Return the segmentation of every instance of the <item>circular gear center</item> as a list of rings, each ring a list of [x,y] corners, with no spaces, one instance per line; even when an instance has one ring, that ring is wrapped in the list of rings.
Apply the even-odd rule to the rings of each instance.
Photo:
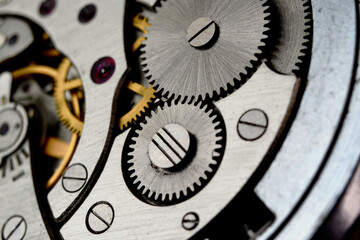
[[[22,116],[19,112],[13,109],[7,109],[1,112],[0,113],[0,124],[1,128],[0,141],[0,151],[3,151],[17,144],[22,141],[21,135],[24,130],[24,126],[23,122],[25,121]]]
[[[162,128],[157,131],[152,138],[151,142],[149,144],[149,156],[153,166],[166,170],[172,170],[180,165],[185,162],[189,155],[189,151],[191,143],[191,137],[189,132],[182,126],[178,124],[168,124]]]
[[[214,44],[217,39],[219,35],[218,30],[218,26],[214,21],[209,18],[206,18],[202,17],[204,18],[199,18],[190,24],[190,25],[187,30],[187,38],[190,45],[195,48],[199,48],[210,47],[210,45]]]

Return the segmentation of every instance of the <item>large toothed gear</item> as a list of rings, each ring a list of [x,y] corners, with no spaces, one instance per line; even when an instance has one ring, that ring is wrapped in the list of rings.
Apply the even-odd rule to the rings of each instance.
[[[218,95],[232,88],[236,82],[241,81],[257,63],[267,38],[269,12],[266,0],[225,0],[221,1],[215,0],[185,0],[179,1],[169,0],[162,2],[162,6],[157,8],[157,13],[148,14],[150,25],[149,32],[146,36],[143,58],[144,69],[155,89],[166,97],[192,97],[204,99]]]
[[[274,28],[276,38],[269,59],[271,67],[277,72],[288,75],[300,70],[300,66],[302,62],[302,58],[306,55],[306,51],[309,46],[310,41],[311,17],[311,12],[310,5],[308,0],[272,0],[276,15],[274,13],[275,23],[281,27]]]
[[[193,193],[199,191],[211,179],[219,165],[221,160],[223,151],[224,131],[221,116],[209,106],[204,104],[192,104],[188,103],[180,104],[171,104],[169,103],[153,112],[150,117],[146,117],[145,123],[142,123],[130,133],[128,141],[131,142],[123,159],[123,165],[126,169],[126,180],[130,189],[135,189],[136,195],[141,195],[146,201],[158,203],[162,205],[186,199]]]

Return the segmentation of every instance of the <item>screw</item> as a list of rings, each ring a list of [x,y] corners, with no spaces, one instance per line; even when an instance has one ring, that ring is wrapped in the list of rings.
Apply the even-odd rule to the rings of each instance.
[[[79,14],[79,21],[84,24],[89,22],[95,17],[97,10],[96,6],[93,4],[89,4],[82,8]]]
[[[67,169],[62,179],[62,185],[65,191],[69,192],[70,193],[74,193],[82,189],[86,182],[88,177],[88,175],[86,167],[81,164],[74,164]]]
[[[265,133],[267,129],[268,125],[268,118],[266,114],[261,110],[257,109],[252,109],[243,114],[240,118],[237,129],[238,129],[238,133],[241,138],[247,141],[254,141],[262,137]]]
[[[194,229],[198,226],[199,222],[199,217],[196,213],[192,212],[188,212],[183,218],[182,221],[182,225],[184,229],[190,231]]]
[[[104,57],[95,62],[94,64],[91,71],[91,75],[92,79],[95,83],[100,84],[107,82],[112,76],[114,74],[116,65],[115,66],[115,61],[110,57]]]
[[[107,202],[103,201],[102,201],[93,205],[89,210],[86,217],[86,225],[89,231],[94,234],[99,234],[103,233],[108,230],[111,226],[114,220],[115,214],[114,210],[111,204]]]
[[[27,225],[25,220],[23,217],[16,215],[14,216],[13,216],[6,221],[2,229],[2,239],[5,240],[20,240],[24,239],[27,229]]]
[[[149,145],[149,154],[152,164],[156,167],[164,169],[170,169],[175,167],[182,163],[188,155],[191,140],[189,132],[183,127],[177,124],[169,124],[162,128],[157,131],[154,135]]]
[[[218,27],[216,23],[212,20],[208,18],[200,18],[196,20],[188,27],[187,32],[187,37],[188,41],[192,47],[198,48],[202,48],[207,46],[211,43],[215,41],[218,36]]]

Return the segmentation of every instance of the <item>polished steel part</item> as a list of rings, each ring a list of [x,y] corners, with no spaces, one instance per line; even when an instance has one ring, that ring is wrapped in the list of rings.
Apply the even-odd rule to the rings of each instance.
[[[4,71],[0,77],[2,89],[1,94],[2,99],[0,103],[0,165],[2,165],[5,157],[11,154],[18,149],[23,142],[25,138],[27,131],[28,123],[28,119],[26,111],[23,106],[14,103],[9,101],[11,92],[10,90],[12,78],[10,73]]]
[[[83,84],[86,102],[85,105],[85,121],[81,139],[72,160],[72,164],[79,163],[83,164],[87,167],[90,177],[93,172],[96,165],[102,154],[107,148],[106,142],[108,137],[108,131],[110,127],[113,98],[118,84],[126,69],[126,64],[123,41],[123,19],[125,1],[96,1],[97,11],[95,19],[85,25],[80,23],[77,19],[79,11],[85,5],[85,1],[58,1],[55,10],[49,15],[45,17],[39,14],[39,5],[25,0],[12,1],[8,4],[0,8],[0,14],[15,14],[27,17],[40,25],[50,36],[58,50],[69,57],[78,70]],[[91,80],[89,72],[96,61],[105,56],[110,56],[116,61],[116,70],[111,80],[104,84],[96,84]],[[59,182],[51,191],[48,196],[49,202],[54,215],[58,217],[70,206],[79,195],[66,192]],[[84,43],[91,47],[91,51],[79,51],[79,46]],[[97,100],[101,97],[101,101]]]
[[[156,3],[158,0],[138,0],[136,1],[147,6],[148,7],[154,7]]]
[[[190,145],[195,145],[197,142],[191,142],[191,138],[190,134],[187,129],[182,126],[178,124],[169,124],[158,130],[153,136],[149,144],[148,151],[149,157],[153,166],[163,169],[171,169],[179,165],[184,162],[187,157],[189,157]]]
[[[1,19],[0,30],[1,36],[5,39],[4,43],[0,46],[0,62],[10,58],[14,57],[22,52],[31,45],[34,40],[34,36],[30,27],[26,22],[17,18],[9,17]]]
[[[199,48],[204,47],[208,44],[214,40],[218,33],[217,34],[218,27],[216,23],[212,20],[211,19],[202,17],[196,20],[191,24],[190,25],[187,30],[187,38],[189,43],[192,47]]]
[[[0,76],[0,104],[3,105],[10,101],[10,95],[12,80],[12,76],[10,72],[2,72]]]
[[[201,179],[207,181],[215,173],[214,166],[220,164],[216,157],[220,154],[222,146],[219,142],[223,139],[220,119],[216,119],[217,115],[210,106],[197,104],[178,104],[174,103],[159,109],[151,114],[151,117],[147,117],[145,123],[140,123],[140,128],[135,130],[136,136],[132,137],[134,143],[129,147],[133,150],[127,154],[131,157],[127,162],[131,165],[127,171],[133,171],[129,180],[140,191],[150,199],[165,201],[166,199],[173,200],[173,198],[180,199],[181,195],[187,196],[190,192],[194,192],[196,187],[202,187],[203,183]],[[164,169],[153,168],[151,154],[146,146],[154,142],[158,148],[162,146],[154,140],[154,135],[159,136],[160,140],[165,137],[170,141],[177,137],[172,135],[173,131],[171,129],[167,130],[168,124],[176,124],[180,125],[188,131],[196,139],[188,146],[194,149],[193,156],[188,156],[187,163],[181,169],[169,172]],[[180,156],[178,163],[176,161],[176,148],[173,154],[169,155],[167,159],[178,165],[182,160]],[[166,143],[163,150],[164,154],[172,149],[170,144],[167,151]],[[164,130],[165,134],[158,135],[160,129]]]
[[[357,43],[356,3],[352,1],[341,2],[334,0],[328,1],[312,0],[314,26],[313,31],[313,51],[307,88],[304,94],[299,111],[288,135],[282,147],[276,157],[272,165],[256,188],[256,192],[268,207],[276,216],[275,222],[271,225],[259,239],[266,239],[274,233],[289,215],[297,204],[302,204],[301,197],[316,196],[307,200],[303,210],[301,209],[289,226],[289,230],[279,234],[278,239],[302,239],[311,237],[322,222],[324,217],[328,214],[345,186],[359,158],[356,140],[358,133],[352,127],[353,122],[350,126],[352,134],[348,135],[352,140],[340,141],[334,150],[332,144],[337,136],[337,129],[343,125],[342,120],[352,83]],[[309,195],[303,195],[312,188],[311,184],[317,174],[321,174],[321,180]],[[339,155],[338,149],[342,144],[346,144],[346,150]],[[323,161],[327,161],[323,174],[321,173]],[[353,102],[353,108],[357,109],[356,96]],[[346,118],[351,122],[353,112]],[[329,152],[334,154],[329,159]],[[311,212],[304,210],[311,208]]]
[[[204,99],[215,95],[227,90],[246,75],[259,60],[258,55],[262,53],[261,47],[265,46],[264,40],[268,37],[265,33],[269,29],[265,26],[270,22],[266,19],[269,15],[265,0],[256,0],[237,1],[229,0],[221,1],[205,0],[186,0],[182,1],[163,1],[162,6],[157,8],[157,13],[147,13],[151,26],[146,37],[143,58],[144,70],[156,90],[169,97],[192,97]],[[200,44],[192,41],[196,40],[189,41],[187,35],[189,31],[193,34],[193,24],[201,18],[209,18],[218,25],[219,33],[215,43],[210,45],[207,49],[198,49],[191,46],[192,42],[197,46],[203,44],[201,39]]]
[[[15,238],[21,234],[24,230],[24,225],[19,225],[18,228],[14,227],[11,220],[16,216],[22,218],[26,223],[25,239],[42,239],[46,240],[49,239],[40,211],[37,200],[33,184],[31,167],[30,163],[31,159],[30,159],[29,143],[27,140],[20,148],[20,149],[11,156],[7,158],[8,163],[2,167],[1,171],[6,171],[5,177],[0,178],[0,193],[6,193],[6,197],[2,197],[0,212],[0,230],[2,235],[2,239],[7,239],[6,236],[10,239],[23,239],[21,238]],[[11,170],[10,161],[12,161],[13,166],[13,170]],[[23,224],[23,222],[18,222],[18,224]],[[14,230],[13,234],[10,233]]]
[[[273,0],[272,3],[275,10],[275,14],[273,14],[276,20],[277,28],[273,29],[276,37],[274,46],[271,46],[271,51],[269,59],[269,63],[274,70],[283,74],[293,74],[294,71],[305,70],[298,67],[302,62],[301,57],[305,57],[305,50],[309,47],[311,22],[311,14],[309,0]]]
[[[116,213],[114,221],[110,228],[101,235],[101,239],[115,239],[119,238],[130,239],[187,239],[209,223],[233,198],[244,185],[265,156],[271,146],[277,138],[282,129],[283,123],[287,121],[288,113],[293,107],[293,98],[297,95],[298,81],[295,77],[276,74],[263,64],[247,84],[228,97],[219,101],[215,104],[225,121],[227,143],[222,162],[212,180],[198,193],[188,200],[175,205],[159,207],[148,204],[140,200],[130,192],[120,173],[126,170],[119,164],[126,138],[128,137],[129,130],[116,138],[106,166],[102,174],[92,192],[72,218],[65,225],[60,231],[64,239],[70,239],[74,236],[80,239],[98,239],[99,237],[89,232],[84,223],[85,216],[93,204],[100,201],[110,202]],[[236,130],[239,119],[243,113],[253,108],[261,109],[268,114],[269,125],[265,134],[255,142],[249,142],[240,138]],[[182,227],[182,222],[185,215],[194,211],[199,216],[199,221],[195,228],[189,231]]]
[[[0,181],[0,190],[2,197],[0,212],[0,229],[2,239],[24,239],[20,237],[26,237],[26,239],[48,239],[47,232],[43,222],[40,210],[38,206],[37,199],[34,188],[31,168],[29,142],[25,139],[28,127],[28,117],[24,107],[9,101],[10,97],[10,88],[5,87],[2,91],[3,98],[7,100],[0,104],[0,126],[1,130],[0,139],[0,168],[1,172]],[[0,77],[3,87],[12,80],[10,73],[5,72]],[[9,92],[5,93],[6,88]]]

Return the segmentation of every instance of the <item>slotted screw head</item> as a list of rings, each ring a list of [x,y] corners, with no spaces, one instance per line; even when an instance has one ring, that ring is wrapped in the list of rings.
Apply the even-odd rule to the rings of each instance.
[[[266,114],[261,110],[257,109],[253,109],[248,111],[241,116],[237,127],[239,136],[243,139],[247,141],[254,141],[262,137],[265,133],[268,127],[268,118]]]
[[[206,46],[215,40],[218,35],[218,27],[216,23],[212,20],[209,18],[200,18],[196,20],[188,27],[187,32],[187,39],[190,45],[195,48],[202,48]]]
[[[167,169],[171,169],[181,164],[189,154],[189,150],[191,141],[191,138],[189,133],[185,128],[178,124],[169,124],[162,128],[157,131],[154,135],[149,145],[149,153],[150,159],[153,165],[158,168]]]

